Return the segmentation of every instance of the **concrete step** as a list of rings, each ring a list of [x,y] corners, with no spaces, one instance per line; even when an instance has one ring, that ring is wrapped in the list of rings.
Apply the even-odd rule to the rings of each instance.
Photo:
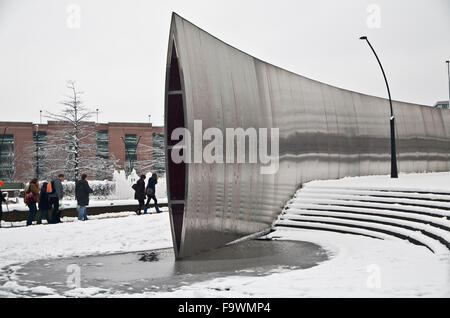
[[[294,197],[287,204],[279,218],[275,223],[275,227],[291,227],[345,233],[355,235],[362,235],[380,239],[405,239],[415,244],[424,245],[436,254],[450,254],[450,193],[440,192],[414,191],[414,189],[385,189],[379,188],[371,189],[354,187],[348,188],[307,186],[297,191]]]

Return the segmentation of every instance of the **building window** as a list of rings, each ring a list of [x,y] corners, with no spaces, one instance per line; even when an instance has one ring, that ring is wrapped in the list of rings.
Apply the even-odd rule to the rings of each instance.
[[[36,143],[40,146],[44,145],[46,143],[47,139],[47,132],[45,131],[39,131],[36,133],[35,131],[33,134],[33,140],[36,145]]]
[[[97,150],[97,157],[105,159],[109,159],[109,141],[108,130],[97,130],[96,138]]]
[[[125,137],[125,165],[126,171],[131,172],[132,170],[137,168],[137,135],[135,134],[126,134]]]
[[[436,108],[445,109],[449,109],[449,102],[443,101],[441,102],[437,102],[435,105]]]
[[[165,171],[165,167],[164,140],[164,134],[162,133],[153,132],[153,160],[154,164],[153,165],[153,170],[157,173],[162,175]]]
[[[0,179],[4,181],[13,181],[14,175],[14,134],[1,134],[0,137]]]

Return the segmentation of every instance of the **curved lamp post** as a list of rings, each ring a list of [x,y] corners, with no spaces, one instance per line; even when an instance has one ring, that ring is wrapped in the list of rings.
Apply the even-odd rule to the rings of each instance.
[[[359,40],[365,40],[373,52],[377,60],[382,72],[386,85],[388,93],[390,106],[390,115],[391,113],[390,122],[390,127],[391,147],[391,178],[398,178],[397,163],[396,153],[395,130],[395,117],[393,111],[392,103],[389,85],[383,68],[381,63],[374,49],[366,36],[361,36]]]
[[[35,132],[35,162],[36,166],[35,168],[36,178],[40,179],[39,178],[39,126],[40,125],[36,124],[34,125],[36,129]]]

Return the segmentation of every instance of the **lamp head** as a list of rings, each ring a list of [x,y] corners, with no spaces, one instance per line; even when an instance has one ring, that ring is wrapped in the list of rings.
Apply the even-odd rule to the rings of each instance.
[[[367,36],[362,36],[358,39],[363,40],[367,40]]]

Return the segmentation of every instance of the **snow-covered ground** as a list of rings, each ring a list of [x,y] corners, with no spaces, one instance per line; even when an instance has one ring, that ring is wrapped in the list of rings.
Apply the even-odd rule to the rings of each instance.
[[[182,287],[169,293],[116,294],[93,287],[71,291],[62,296],[141,297],[425,297],[443,297],[450,296],[449,264],[447,258],[437,256],[424,247],[416,246],[404,241],[388,241],[343,234],[291,229],[278,229],[269,236],[279,239],[308,241],[321,245],[330,254],[330,259],[313,268],[277,273],[260,277],[230,276]],[[172,247],[168,214],[163,213],[158,215],[134,216],[112,219],[101,219],[84,222],[69,223],[53,226],[39,226],[24,228],[6,229],[0,232],[0,239],[3,243],[0,249],[1,266],[24,263],[32,260],[87,255],[108,254],[129,251],[136,251]],[[11,292],[29,291],[11,278],[0,287],[0,296],[12,296]],[[34,287],[37,294],[48,294],[56,296],[51,290],[44,291]]]
[[[183,287],[171,293],[159,294],[165,297],[450,297],[449,259],[437,257],[424,247],[419,247],[403,241],[388,241],[337,233],[294,229],[278,229],[269,236],[290,240],[299,240],[317,243],[330,253],[331,258],[318,266],[307,269],[278,273],[261,277],[227,277]]]
[[[156,214],[150,214],[137,216],[134,212],[122,212],[122,213],[93,216],[86,222],[78,221],[74,218],[65,218],[63,223],[47,225],[36,225],[28,227],[8,228],[0,228],[0,268],[8,265],[28,262],[34,260],[89,255],[106,254],[164,248],[172,246],[172,239],[170,231],[169,216],[167,212]]]
[[[381,240],[346,234],[295,229],[279,228],[269,236],[276,239],[310,241],[322,246],[330,256],[328,260],[312,268],[281,272],[259,277],[231,276],[218,278],[181,287],[173,292],[133,294],[116,294],[96,288],[77,289],[61,296],[118,297],[132,296],[137,297],[450,297],[450,263],[447,255],[438,255],[431,253],[426,247],[414,245],[402,240]],[[123,213],[116,218],[98,216],[86,222],[66,222],[62,224],[0,229],[0,268],[9,266],[10,270],[32,260],[138,251],[172,247],[172,243],[168,213],[137,216],[132,213]],[[402,175],[398,180],[391,180],[386,176],[342,179],[342,183],[355,184],[362,183],[366,186],[385,186],[443,190],[450,189],[448,182],[450,173]],[[13,296],[29,290],[18,284],[14,275],[9,275],[3,271],[0,275],[0,296]],[[42,286],[36,289],[36,294],[55,296],[54,291]],[[331,184],[339,181],[325,181]]]

